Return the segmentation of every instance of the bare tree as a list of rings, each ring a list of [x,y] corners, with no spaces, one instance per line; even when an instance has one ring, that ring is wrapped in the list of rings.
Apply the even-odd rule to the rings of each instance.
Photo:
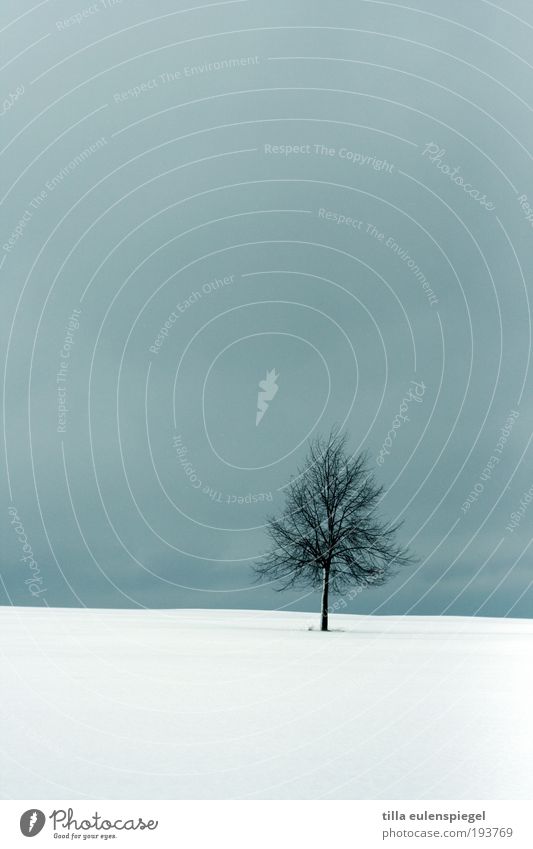
[[[366,455],[350,456],[346,450],[347,437],[333,430],[327,438],[316,437],[311,443],[304,466],[290,481],[287,488],[285,510],[281,518],[269,517],[267,528],[271,543],[270,551],[254,566],[259,580],[266,579],[281,582],[278,591],[297,586],[322,587],[321,614],[321,631],[328,631],[329,594],[341,594],[351,586],[364,587],[381,585],[394,574],[396,569],[413,561],[408,551],[394,541],[400,524],[384,523],[377,514],[377,508],[384,491],[369,470]]]

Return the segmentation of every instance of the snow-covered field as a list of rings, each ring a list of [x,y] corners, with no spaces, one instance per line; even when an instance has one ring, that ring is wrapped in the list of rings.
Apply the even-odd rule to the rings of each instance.
[[[309,798],[520,799],[533,797],[533,621],[461,618],[333,616],[329,635],[307,630],[318,623],[317,615],[252,611],[114,611],[0,608],[1,702],[0,729],[1,740],[0,791],[3,798],[240,798]]]

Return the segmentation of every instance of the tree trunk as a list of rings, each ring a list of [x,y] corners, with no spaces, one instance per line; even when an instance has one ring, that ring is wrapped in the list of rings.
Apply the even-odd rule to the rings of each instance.
[[[324,568],[323,584],[321,608],[321,631],[328,631],[328,613],[329,581],[330,567],[328,566]]]

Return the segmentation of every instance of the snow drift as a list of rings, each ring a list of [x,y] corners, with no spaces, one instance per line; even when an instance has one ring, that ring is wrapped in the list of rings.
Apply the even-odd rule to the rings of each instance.
[[[533,621],[486,618],[331,616],[332,633],[317,632],[318,616],[299,613],[188,610],[130,611],[0,608],[2,765],[0,775],[2,798],[194,798],[522,799],[533,797],[533,748],[532,715]]]

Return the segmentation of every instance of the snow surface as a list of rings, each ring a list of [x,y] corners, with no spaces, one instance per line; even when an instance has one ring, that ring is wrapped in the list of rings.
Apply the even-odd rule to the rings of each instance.
[[[1,736],[0,794],[5,798],[59,799],[64,798],[197,798],[520,799],[533,797],[533,621],[479,618],[331,616],[332,633],[317,632],[318,616],[291,612],[181,610],[130,611],[0,608]]]

